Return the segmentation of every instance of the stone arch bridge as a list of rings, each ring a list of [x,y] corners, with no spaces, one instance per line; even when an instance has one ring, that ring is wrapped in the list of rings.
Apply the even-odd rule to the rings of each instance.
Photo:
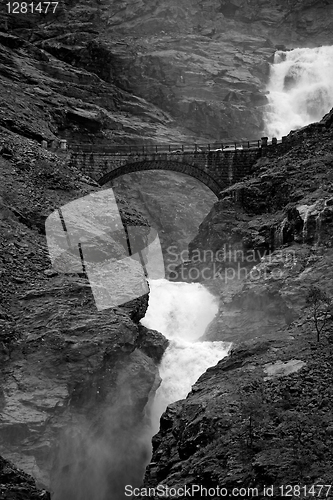
[[[223,189],[251,174],[253,166],[259,158],[265,154],[268,139],[240,144],[235,143],[231,145],[211,144],[205,146],[191,145],[182,145],[178,147],[166,145],[120,146],[107,147],[75,144],[70,147],[71,155],[71,163],[79,168],[85,173],[97,181],[101,186],[125,174],[139,171],[152,170],[170,170],[183,173],[192,176],[205,184],[218,198]]]

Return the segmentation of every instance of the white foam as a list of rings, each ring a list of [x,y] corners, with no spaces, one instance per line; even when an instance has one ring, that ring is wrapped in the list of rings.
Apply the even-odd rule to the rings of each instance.
[[[217,300],[202,285],[195,283],[171,282],[165,279],[149,280],[150,293],[148,310],[142,322],[147,327],[158,330],[162,333],[169,339],[195,340],[203,334],[206,327],[214,317],[218,309]]]
[[[266,134],[270,137],[280,138],[291,131],[320,120],[333,106],[333,46],[325,46],[316,48],[301,48],[288,51],[276,51],[274,63],[271,67],[269,83],[267,89],[269,102],[265,116]]]
[[[227,354],[230,344],[222,342],[195,342],[204,333],[205,329],[214,317],[218,309],[217,300],[202,285],[195,283],[176,283],[162,279],[149,282],[150,290],[149,306],[145,318],[141,321],[147,327],[158,330],[170,339],[170,343],[162,359],[160,366],[160,374],[163,381],[156,393],[152,409],[153,433],[157,432],[160,416],[170,403],[185,398],[190,391],[192,386],[207,368],[214,365]]]

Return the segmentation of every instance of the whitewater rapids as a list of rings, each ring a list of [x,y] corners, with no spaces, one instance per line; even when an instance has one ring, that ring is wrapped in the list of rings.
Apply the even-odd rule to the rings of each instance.
[[[323,46],[315,48],[299,48],[288,51],[276,51],[274,58],[274,63],[271,65],[269,83],[267,87],[268,95],[268,101],[267,110],[264,117],[265,123],[265,134],[269,137],[275,137],[280,138],[293,130],[301,128],[313,122],[320,121],[325,114],[333,107],[333,46]]]
[[[54,477],[52,481],[53,500],[124,500],[124,489],[127,484],[137,487],[142,484],[145,468],[150,461],[152,452],[152,436],[158,432],[160,418],[168,404],[186,397],[192,386],[207,368],[214,365],[227,354],[230,345],[222,342],[196,342],[217,312],[217,304],[215,299],[201,284],[175,283],[162,279],[150,281],[149,306],[144,319],[140,321],[146,326],[160,331],[171,341],[164,354],[159,369],[162,380],[152,403],[147,410],[146,418],[129,428],[123,425],[124,418],[131,420],[132,416],[130,409],[124,414],[123,398],[128,397],[126,384],[120,384],[118,399],[101,413],[98,431],[87,421],[83,420],[65,430],[59,441],[58,463],[54,470]]]
[[[159,428],[159,420],[167,405],[178,400],[185,398],[190,391],[192,386],[208,367],[213,366],[221,359],[226,356],[231,344],[223,342],[201,342],[195,341],[204,334],[205,329],[215,316],[218,309],[217,300],[202,285],[195,283],[180,283],[170,282],[164,279],[149,281],[150,292],[147,313],[141,322],[147,327],[162,332],[170,341],[169,345],[164,354],[159,369],[162,382],[156,393],[152,407],[152,433],[155,434]]]

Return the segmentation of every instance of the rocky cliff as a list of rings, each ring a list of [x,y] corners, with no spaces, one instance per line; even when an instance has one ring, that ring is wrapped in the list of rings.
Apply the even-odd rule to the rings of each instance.
[[[8,14],[3,4],[0,13],[0,206],[1,344],[0,437],[2,453],[56,492],[60,500],[75,495],[93,497],[95,483],[105,492],[116,475],[118,492],[124,491],[121,470],[130,471],[134,483],[143,471],[129,455],[140,457],[141,466],[148,458],[147,447],[138,439],[146,434],[146,406],[159,381],[156,365],[166,345],[164,338],[137,325],[146,307],[146,296],[109,312],[97,313],[84,275],[58,275],[51,270],[43,233],[45,219],[56,207],[96,190],[94,183],[69,166],[66,157],[42,150],[38,143],[45,139],[53,151],[61,137],[73,142],[122,143],[190,142],[195,140],[256,138],[262,134],[266,84],[275,47],[311,46],[332,43],[332,3],[325,0],[300,0],[296,2],[225,0],[150,2],[89,1],[63,2],[55,14]],[[161,432],[154,440],[154,456],[144,484],[175,484],[186,477],[189,483],[240,485],[259,485],[297,478],[324,483],[331,483],[331,339],[327,332],[314,344],[312,322],[302,313],[308,286],[319,281],[326,292],[330,294],[331,130],[328,125],[320,140],[310,137],[279,160],[261,160],[256,178],[235,187],[215,206],[192,245],[192,250],[227,243],[236,249],[255,249],[262,276],[233,282],[235,287],[217,287],[221,296],[220,315],[207,333],[208,338],[231,340],[268,336],[268,341],[236,349],[232,356],[205,374],[187,400],[171,406],[161,420]],[[34,483],[1,461],[2,498],[47,498],[47,493],[35,491]],[[113,454],[105,453],[115,441],[118,455],[124,452],[125,460],[116,468]],[[124,218],[145,223],[123,200]],[[114,474],[103,484],[100,474],[112,469]],[[156,196],[146,210],[156,209]],[[311,456],[310,468],[301,458]],[[232,231],[232,239],[226,239],[225,230]],[[281,253],[265,254],[267,247]],[[276,336],[286,337],[287,342],[276,341]],[[242,199],[242,208],[232,200]]]
[[[268,156],[258,161],[253,177],[226,190],[201,225],[197,236],[190,245],[192,261],[186,265],[198,268],[218,266],[220,271],[210,286],[220,297],[219,313],[205,334],[204,339],[230,341],[236,343],[229,356],[203,374],[185,400],[170,405],[162,417],[160,430],[153,440],[154,453],[143,484],[142,499],[148,487],[160,487],[156,494],[169,488],[183,488],[186,484],[195,499],[206,494],[196,489],[198,485],[210,489],[212,498],[219,498],[217,487],[227,495],[239,494],[239,488],[249,498],[281,497],[285,484],[313,486],[313,491],[317,491],[321,484],[332,482],[332,308],[332,175],[333,109],[320,123],[311,125],[292,135],[294,145],[289,151],[272,158]],[[217,259],[209,262],[203,258],[212,250]],[[299,492],[300,498],[307,498],[305,488]],[[298,490],[291,488],[291,495],[296,498]],[[266,486],[271,486],[271,494],[267,494]]]
[[[281,2],[274,0],[268,5],[260,0],[187,0],[183,2],[154,0],[149,2],[108,0],[87,2],[82,0],[73,3],[64,1],[54,14],[7,14],[2,8],[0,22],[8,32],[19,36],[17,40],[2,34],[4,75],[14,80],[17,103],[25,101],[43,126],[33,132],[36,138],[43,136],[51,140],[57,134],[77,139],[127,141],[144,137],[152,143],[175,139],[254,139],[261,136],[264,128],[263,113],[266,102],[265,89],[274,52],[279,47],[313,46],[332,43],[332,4],[327,0],[300,0],[296,2]],[[12,128],[27,128],[27,116],[19,106],[5,104],[7,124]],[[2,100],[12,102],[4,79],[5,92]],[[10,110],[17,106],[21,116],[20,122]],[[15,56],[11,54],[10,49],[15,49]]]
[[[299,316],[304,303],[304,295],[299,291],[320,279],[323,285],[329,287],[330,273],[331,222],[332,184],[331,174],[332,158],[332,111],[317,125],[313,124],[289,136],[294,145],[290,151],[276,158],[263,157],[256,163],[254,176],[227,189],[200,226],[198,234],[189,247],[190,258],[195,259],[186,266],[200,269],[211,267],[210,277],[219,279],[208,280],[211,286],[220,286],[221,296],[220,317],[207,333],[210,339],[233,341],[261,337],[275,336],[278,329],[290,323]],[[311,267],[318,261],[328,269],[323,278],[319,278],[321,271],[317,275],[316,266]]]
[[[288,340],[253,341],[242,344],[231,352],[230,356],[205,372],[194,386],[186,399],[170,405],[161,418],[160,430],[153,440],[154,453],[147,471],[140,498],[144,498],[149,488],[160,488],[150,491],[151,498],[159,498],[161,492],[175,492],[176,498],[182,498],[185,485],[192,498],[231,496],[243,496],[247,498],[279,498],[288,492],[287,485],[300,485],[299,498],[306,498],[306,488],[319,492],[321,485],[332,483],[332,341],[331,334],[320,343],[315,342],[312,328],[305,320],[301,326],[290,328]],[[298,488],[290,487],[290,495],[296,499]],[[270,487],[269,497],[265,488]]]
[[[99,75],[89,70],[89,64],[82,64],[83,67],[77,67],[66,60],[59,59],[58,54],[54,55],[39,47],[29,39],[24,39],[20,30],[13,29],[11,33],[0,31],[0,71],[1,101],[0,126],[39,142],[46,140],[50,148],[59,146],[59,138],[66,138],[73,142],[96,142],[115,143],[160,142],[171,141],[176,142],[188,140],[186,130],[176,124],[170,115],[146,100],[121,89],[111,82],[103,80]],[[104,63],[102,55],[98,51],[91,56],[97,60],[96,64],[102,67]]]
[[[1,290],[0,322],[1,330],[1,417],[0,432],[1,454],[35,477],[39,484],[55,492],[55,498],[75,497],[70,485],[78,482],[83,486],[81,491],[77,486],[75,495],[92,494],[100,475],[108,467],[114,468],[113,476],[108,478],[112,485],[116,474],[118,491],[123,489],[120,473],[113,465],[116,456],[121,467],[131,468],[133,482],[141,478],[145,461],[149,456],[149,444],[143,439],[147,426],[147,405],[159,382],[157,364],[168,342],[160,335],[137,324],[147,309],[147,295],[110,310],[97,311],[89,282],[83,273],[59,274],[50,268],[49,252],[46,245],[44,221],[53,210],[70,201],[96,191],[93,183],[67,164],[66,158],[44,150],[34,142],[2,129],[0,135],[0,173],[2,181],[0,195],[1,254],[0,258]],[[123,220],[130,225],[147,225],[146,220],[119,197],[118,201]],[[95,475],[95,482],[90,476],[84,481],[86,467]],[[96,447],[100,452],[101,462],[95,460]],[[80,467],[76,466],[78,449],[80,449]],[[137,469],[137,455],[143,457]]]

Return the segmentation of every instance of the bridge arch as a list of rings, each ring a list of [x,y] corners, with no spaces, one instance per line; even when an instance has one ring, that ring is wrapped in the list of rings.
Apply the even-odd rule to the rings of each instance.
[[[116,179],[123,175],[139,171],[156,170],[169,170],[185,174],[195,178],[200,181],[205,185],[218,197],[223,189],[227,187],[227,184],[221,185],[210,175],[206,172],[192,165],[185,163],[180,163],[176,161],[164,160],[153,160],[149,161],[145,160],[131,163],[127,163],[105,174],[100,178],[97,181],[101,186],[112,180]]]

